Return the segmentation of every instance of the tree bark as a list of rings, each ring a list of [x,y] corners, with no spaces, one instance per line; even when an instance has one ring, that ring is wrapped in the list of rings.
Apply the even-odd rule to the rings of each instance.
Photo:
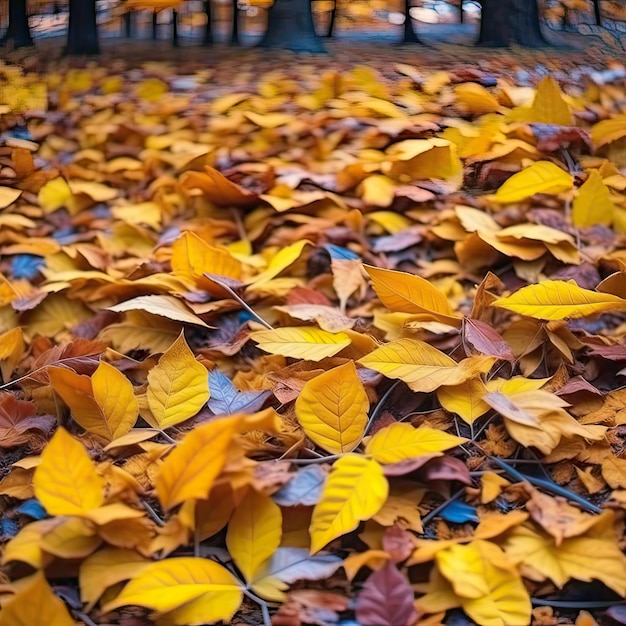
[[[602,17],[601,13],[600,0],[593,0],[594,12],[596,24],[600,26],[602,25]]]
[[[404,0],[404,10],[405,18],[403,28],[403,43],[415,43],[420,44],[422,43],[415,32],[413,27],[412,20],[410,13],[411,7],[411,0]]]
[[[66,53],[73,55],[92,55],[99,54],[100,50],[96,17],[96,0],[69,0],[69,21]]]
[[[175,49],[179,47],[178,22],[178,12],[175,8],[172,11],[172,45]]]
[[[482,14],[478,45],[494,47],[506,47],[513,43],[528,47],[542,47],[549,45],[541,32],[539,8],[537,0],[481,0]]]
[[[239,15],[238,0],[231,0],[232,10],[232,28],[230,42],[231,45],[239,45]]]
[[[8,44],[15,48],[20,48],[34,46],[30,30],[27,9],[27,0],[9,0],[8,13],[9,20],[7,30],[4,36],[0,42],[1,45]]]
[[[273,47],[302,52],[322,53],[326,52],[321,38],[317,36],[315,32],[310,0],[276,0],[269,10],[268,17],[268,25],[265,35],[259,45],[263,47]]]
[[[204,46],[210,46],[214,44],[212,29],[212,11],[211,0],[204,0],[204,11],[206,15],[206,24],[202,42]]]
[[[327,32],[325,36],[328,38],[332,38],[333,37],[336,19],[337,9],[337,4],[338,0],[334,0],[332,9],[330,13],[329,24]]]

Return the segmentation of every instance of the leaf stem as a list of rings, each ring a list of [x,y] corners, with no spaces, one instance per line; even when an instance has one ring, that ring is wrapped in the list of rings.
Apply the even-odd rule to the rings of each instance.
[[[396,380],[383,395],[378,402],[373,410],[367,423],[362,437],[366,436],[370,428],[373,424],[376,419],[379,415],[384,405],[393,392],[402,381],[400,380]]]
[[[158,526],[163,527],[165,526],[165,522],[160,518],[156,512],[146,501],[141,501],[142,505],[145,509],[149,515]]]
[[[441,511],[451,503],[461,497],[466,489],[462,488],[441,504],[431,511],[424,517],[422,519],[422,525],[425,526],[431,522]]]
[[[246,587],[242,587],[243,594],[260,606],[262,613],[264,626],[271,626],[271,617],[269,611],[269,606],[265,601],[249,591]]]

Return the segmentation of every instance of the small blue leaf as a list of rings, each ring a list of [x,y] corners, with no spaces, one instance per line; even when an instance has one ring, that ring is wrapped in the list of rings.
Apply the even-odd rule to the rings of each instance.
[[[38,500],[34,499],[31,499],[24,502],[17,508],[17,512],[23,515],[25,515],[37,520],[45,518],[47,514],[45,510]]]
[[[208,408],[216,415],[226,415],[236,413],[253,413],[261,409],[265,401],[269,396],[271,392],[267,391],[241,391],[236,388],[228,377],[217,369],[215,369],[209,372],[209,387],[211,395],[207,404]]]
[[[350,250],[349,249],[332,244],[324,244],[323,246],[330,255],[331,259],[342,260],[356,260],[360,258],[359,255]]]
[[[453,501],[446,506],[440,513],[441,517],[447,521],[455,523],[475,522],[478,523],[479,521],[476,508],[472,506],[457,501]]]
[[[18,534],[19,528],[17,524],[14,520],[6,519],[0,519],[0,536],[5,537],[11,538]]]
[[[312,506],[318,503],[321,497],[322,489],[328,474],[317,465],[312,465],[301,470],[291,479],[276,493],[273,496],[274,501],[281,506],[292,506],[301,505]]]
[[[38,274],[40,269],[45,265],[45,261],[42,257],[26,254],[13,256],[11,268],[13,278],[20,279],[33,280]]]

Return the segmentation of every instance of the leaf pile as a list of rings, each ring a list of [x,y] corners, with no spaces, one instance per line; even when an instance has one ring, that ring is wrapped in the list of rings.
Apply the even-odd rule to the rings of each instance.
[[[373,64],[334,69],[325,61],[291,61],[284,70],[255,74],[245,68],[225,81],[224,69],[147,63],[135,68],[71,67],[45,72],[1,118],[0,175],[0,503],[5,575],[0,591],[0,626],[95,623],[186,625],[213,623],[331,624],[350,617],[365,625],[440,624],[455,609],[482,626],[557,623],[553,600],[579,625],[597,623],[585,607],[622,619],[618,602],[626,593],[623,510],[626,505],[626,345],[626,118],[624,74],[616,66],[560,84],[550,75],[518,85],[503,62],[431,72],[403,62],[379,69]],[[48,92],[48,111],[41,110],[41,94]]]

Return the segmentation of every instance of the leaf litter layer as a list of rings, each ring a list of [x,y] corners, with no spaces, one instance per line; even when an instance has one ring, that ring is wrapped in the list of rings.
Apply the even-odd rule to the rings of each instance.
[[[361,625],[438,624],[460,610],[475,623],[487,625],[549,624],[559,619],[626,621],[620,600],[626,592],[623,509],[626,502],[624,343],[626,299],[626,123],[624,67],[583,57],[498,53],[467,66],[427,50],[422,66],[416,53],[388,52],[377,58],[360,48],[341,61],[280,56],[280,60],[248,51],[207,67],[188,62],[41,67],[38,76],[3,67],[0,163],[0,422],[3,585],[0,589],[0,624],[135,624],[271,623],[324,625],[355,617]]]

